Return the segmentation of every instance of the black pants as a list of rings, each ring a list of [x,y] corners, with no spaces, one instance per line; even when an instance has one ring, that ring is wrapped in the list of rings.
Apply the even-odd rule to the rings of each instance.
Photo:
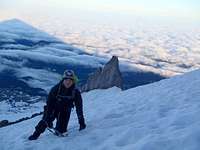
[[[55,119],[57,120],[55,129],[61,133],[63,133],[67,131],[67,128],[70,117],[72,107],[71,109],[69,106],[69,108],[61,110],[55,110],[51,115],[45,116],[48,114],[46,114],[44,110],[44,112],[42,120],[41,119],[35,128],[36,130],[35,132],[40,135],[42,133],[43,133],[48,126],[51,127],[52,127],[52,124]]]

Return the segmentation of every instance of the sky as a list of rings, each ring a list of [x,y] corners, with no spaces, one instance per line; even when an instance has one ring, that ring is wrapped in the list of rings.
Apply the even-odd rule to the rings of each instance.
[[[62,14],[62,15],[71,11],[81,12],[85,11],[103,13],[127,14],[139,16],[165,17],[177,18],[181,18],[187,20],[200,21],[200,6],[200,0],[47,0],[43,1],[39,0],[0,0],[0,20],[3,20],[13,18],[18,18],[18,17],[22,18],[27,16],[32,17],[36,17],[39,15],[47,15]]]

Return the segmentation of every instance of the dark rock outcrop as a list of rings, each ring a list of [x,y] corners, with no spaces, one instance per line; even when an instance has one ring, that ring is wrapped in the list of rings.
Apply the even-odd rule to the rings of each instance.
[[[98,68],[95,72],[90,75],[89,76],[89,77],[86,84],[81,87],[81,92],[86,92],[95,89],[106,89],[115,86],[120,88],[123,89],[123,82],[121,73],[119,69],[119,63],[118,58],[119,57],[113,56],[111,60],[102,68]]]
[[[43,112],[41,112],[33,114],[31,117],[25,117],[12,122],[7,121],[9,120],[4,120],[0,121],[0,128],[3,127],[14,124],[27,120],[31,119],[35,117],[43,114]]]
[[[3,120],[1,121],[0,122],[0,127],[7,126],[9,122],[7,121],[9,120]]]

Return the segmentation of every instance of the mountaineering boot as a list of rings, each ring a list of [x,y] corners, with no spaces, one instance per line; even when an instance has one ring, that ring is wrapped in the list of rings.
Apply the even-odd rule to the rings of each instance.
[[[39,133],[35,131],[31,136],[30,135],[28,139],[31,140],[35,140],[41,135]]]
[[[86,128],[86,124],[81,124],[83,125],[80,125],[79,131],[80,131]]]

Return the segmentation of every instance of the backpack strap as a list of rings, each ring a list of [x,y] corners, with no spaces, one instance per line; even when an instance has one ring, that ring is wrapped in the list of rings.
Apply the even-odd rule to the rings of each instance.
[[[56,95],[56,99],[58,99],[58,96],[61,90],[61,88],[62,80],[59,84],[59,85]]]
[[[63,98],[64,100],[65,98],[71,100],[75,98],[77,88],[75,86],[72,90],[72,95],[70,96],[65,96],[59,95],[59,94],[61,90],[61,86],[63,85],[60,84],[56,95],[56,99],[62,98],[61,99]]]

